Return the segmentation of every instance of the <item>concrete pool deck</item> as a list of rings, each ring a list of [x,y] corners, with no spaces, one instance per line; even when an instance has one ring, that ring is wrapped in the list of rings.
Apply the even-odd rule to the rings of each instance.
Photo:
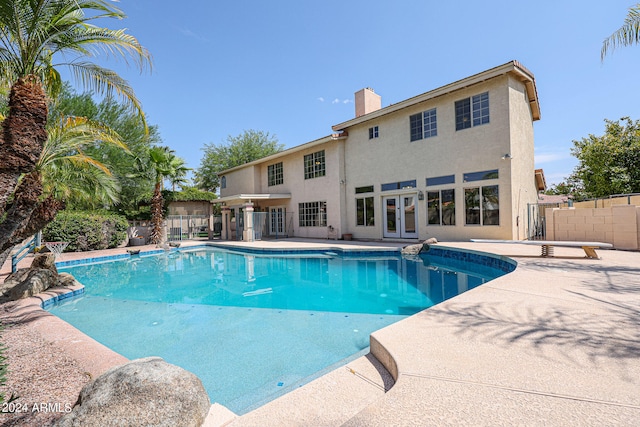
[[[455,242],[438,245],[510,256],[519,263],[515,271],[372,334],[371,354],[349,363],[239,418],[215,404],[205,425],[336,425],[359,426],[415,425],[600,425],[640,426],[640,253],[600,249],[598,260],[585,259],[581,248],[556,248],[555,258],[539,258],[539,248],[526,245]],[[288,240],[252,242],[251,247],[305,248],[325,248],[398,247],[404,244],[286,239]],[[64,254],[61,261],[104,255],[94,251],[89,254]],[[126,247],[106,253],[126,253]],[[229,242],[230,246],[247,244]]]

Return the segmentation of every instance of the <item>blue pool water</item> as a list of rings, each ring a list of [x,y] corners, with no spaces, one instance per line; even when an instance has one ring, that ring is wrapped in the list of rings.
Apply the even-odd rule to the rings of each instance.
[[[481,265],[462,259],[433,255],[407,259],[393,253],[343,256],[330,252],[301,256],[236,253],[208,247],[135,257],[122,260],[58,268],[73,275],[87,287],[83,295],[50,306],[50,311],[93,338],[130,359],[157,355],[196,374],[203,382],[212,400],[242,414],[303,384],[336,366],[367,353],[370,333],[503,274],[509,270],[508,265]]]

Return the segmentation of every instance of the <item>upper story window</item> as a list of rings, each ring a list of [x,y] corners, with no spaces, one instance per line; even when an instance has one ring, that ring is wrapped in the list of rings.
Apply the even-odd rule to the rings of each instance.
[[[378,126],[374,126],[370,128],[369,129],[369,139],[379,138],[379,128]]]
[[[326,175],[325,162],[325,151],[323,150],[318,152],[317,152],[304,156],[304,179],[308,179],[325,176]]]
[[[226,187],[226,176],[222,176],[220,179],[220,187],[221,189],[225,189]]]
[[[283,164],[284,163],[281,162],[268,166],[268,186],[271,186],[283,184]]]
[[[436,109],[435,108],[410,116],[410,140],[414,141],[430,137],[437,136],[437,116]]]
[[[456,130],[460,130],[489,123],[489,96],[488,92],[487,92],[468,98],[463,99],[455,102]]]

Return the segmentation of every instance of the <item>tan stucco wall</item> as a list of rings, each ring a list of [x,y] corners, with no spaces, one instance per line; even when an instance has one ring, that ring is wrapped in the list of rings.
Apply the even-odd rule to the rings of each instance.
[[[534,133],[532,117],[524,85],[513,77],[509,77],[509,110],[510,144],[509,152],[513,158],[509,159],[511,178],[511,206],[513,206],[511,223],[513,239],[520,240],[524,239],[528,236],[527,205],[537,203],[537,193],[533,171],[535,167],[534,154]]]
[[[343,174],[342,170],[344,160],[342,155],[344,140],[331,140],[326,143],[290,154],[281,157],[276,160],[256,166],[257,174],[260,178],[261,186],[256,189],[256,193],[266,193],[291,194],[291,199],[256,201],[255,204],[262,212],[272,206],[284,206],[288,214],[293,214],[294,236],[317,238],[327,238],[329,225],[333,226],[341,236],[341,190],[344,186],[340,184]],[[299,227],[298,214],[298,203],[327,201],[327,227]],[[325,160],[326,176],[304,180],[304,156],[321,150],[325,150]],[[268,187],[268,166],[279,162],[283,162],[283,184]]]
[[[256,193],[259,187],[260,180],[259,173],[259,166],[247,166],[249,167],[234,170],[224,175],[226,178],[226,188],[220,190],[220,196],[223,197],[236,194],[245,193]]]
[[[209,215],[212,211],[212,206],[211,202],[205,201],[175,201],[169,203],[168,210],[168,215]]]
[[[454,188],[456,192],[456,226],[427,226],[426,199],[418,203],[419,238],[435,237],[441,240],[465,240],[472,237],[479,238],[508,239],[517,238],[516,213],[511,214],[510,207],[519,192],[522,215],[520,219],[521,228],[525,217],[527,200],[535,202],[536,196],[533,184],[533,130],[529,107],[523,95],[524,86],[505,75],[454,93],[424,102],[366,123],[350,128],[345,150],[347,200],[346,207],[347,229],[357,238],[382,238],[382,197],[395,192],[381,192],[380,183],[417,179],[416,190],[400,190],[396,193],[412,192]],[[464,188],[499,184],[500,202],[500,226],[465,226]],[[455,101],[489,91],[490,123],[459,131],[455,130]],[[411,142],[408,116],[437,107],[438,136]],[[375,227],[356,226],[355,188],[374,184]],[[499,179],[463,183],[463,173],[499,169]],[[455,174],[456,183],[426,188],[426,178]],[[368,128],[378,125],[380,137],[369,141]],[[513,156],[512,160],[503,160],[502,156],[508,152]],[[524,188],[531,197],[524,197],[520,188]],[[516,171],[512,188],[512,170]]]
[[[636,250],[640,248],[640,207],[633,205],[616,205],[605,208],[549,208],[546,212],[546,239],[561,241],[595,241],[613,244],[616,249]]]

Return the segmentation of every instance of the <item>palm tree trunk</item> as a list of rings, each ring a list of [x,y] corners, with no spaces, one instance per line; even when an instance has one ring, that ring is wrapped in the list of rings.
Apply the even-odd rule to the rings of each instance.
[[[150,236],[150,242],[153,244],[157,244],[162,243],[162,233],[163,211],[163,206],[164,202],[161,191],[161,183],[157,182],[156,181],[154,193],[152,197],[151,204],[152,230]]]
[[[36,194],[37,192],[20,191],[24,185],[30,188],[37,187],[39,183],[27,182],[40,177],[35,172],[24,177],[16,192],[16,197],[9,210],[8,215],[11,219],[0,224],[0,267],[4,263],[10,252],[13,247],[39,231],[47,224],[53,220],[57,212],[64,209],[64,203],[57,200],[51,196],[40,202],[32,203],[32,200],[23,200],[30,195]]]
[[[45,93],[38,76],[32,75],[20,79],[14,83],[11,89],[9,101],[9,113],[2,125],[0,137],[0,217],[4,214],[8,198],[15,192],[20,176],[33,171],[41,154],[43,146],[47,139],[46,123],[48,111]]]
[[[11,252],[11,248],[0,252],[0,268],[2,267],[9,256]]]
[[[42,184],[40,174],[36,172],[33,172],[24,176],[20,182],[14,193],[14,197],[6,213],[6,218],[0,224],[0,250],[4,250],[8,247],[23,240],[18,235],[20,231],[24,228],[29,221],[34,211],[39,206],[39,198],[42,193]]]

